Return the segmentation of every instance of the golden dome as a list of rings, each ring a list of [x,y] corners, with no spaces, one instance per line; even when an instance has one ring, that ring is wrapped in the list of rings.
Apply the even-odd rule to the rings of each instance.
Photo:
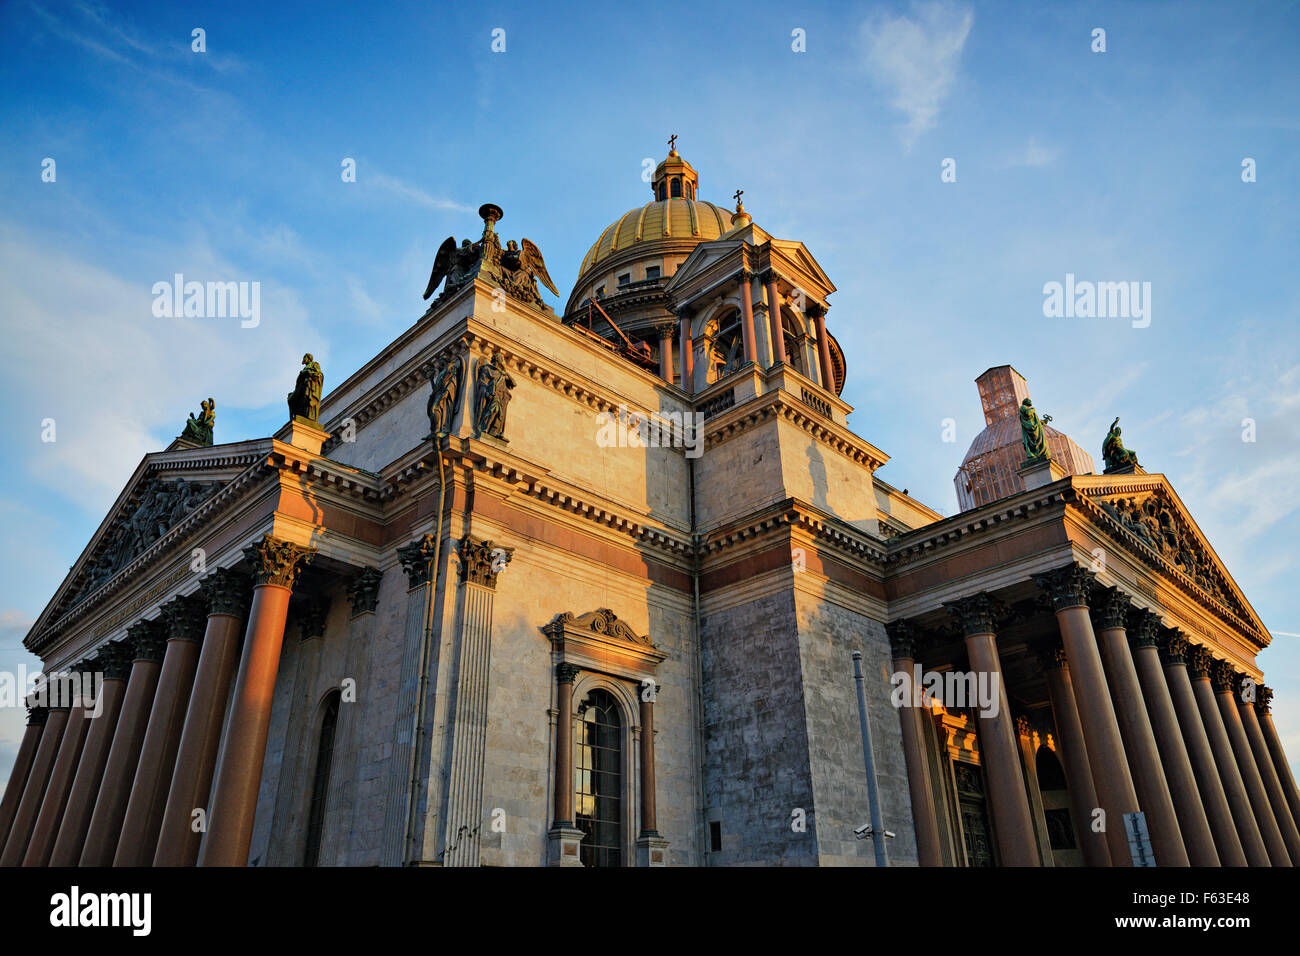
[[[629,211],[605,228],[584,258],[579,277],[601,262],[640,243],[669,239],[682,239],[697,242],[713,240],[730,230],[731,211],[706,201],[676,198],[650,202]]]

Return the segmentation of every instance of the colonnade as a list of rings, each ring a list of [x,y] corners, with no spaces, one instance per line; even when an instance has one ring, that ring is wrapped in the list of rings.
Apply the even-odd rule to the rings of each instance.
[[[1057,750],[1065,772],[1073,819],[1087,865],[1131,865],[1133,857],[1122,815],[1142,811],[1157,866],[1291,866],[1300,861],[1300,798],[1268,710],[1272,692],[1202,646],[1192,646],[1178,630],[1162,626],[1156,613],[1135,606],[1117,588],[1101,588],[1088,570],[1073,563],[1034,578],[1053,608],[1057,633],[1035,641],[1048,686]],[[977,716],[978,737],[1000,862],[1005,865],[1038,865],[1041,860],[997,646],[998,601],[981,592],[945,605],[960,627],[972,672],[991,675],[1000,694],[997,712]],[[941,832],[926,760],[919,708],[903,706],[900,716],[920,862],[932,866],[940,861]],[[908,622],[895,622],[889,627],[895,670],[910,673],[920,653]]]

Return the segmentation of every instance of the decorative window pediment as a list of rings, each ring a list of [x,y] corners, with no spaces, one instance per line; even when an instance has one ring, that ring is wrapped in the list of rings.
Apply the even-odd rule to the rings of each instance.
[[[564,661],[602,672],[634,679],[654,675],[658,664],[668,656],[657,648],[649,636],[638,635],[610,609],[602,608],[579,616],[571,612],[560,613],[543,629]]]

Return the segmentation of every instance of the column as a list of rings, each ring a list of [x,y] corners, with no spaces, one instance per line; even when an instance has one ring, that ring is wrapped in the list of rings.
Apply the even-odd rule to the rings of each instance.
[[[80,859],[124,700],[133,654],[130,649],[117,642],[110,642],[100,647],[93,663],[102,676],[97,716],[92,716],[71,792],[48,864],[57,867],[75,867]]]
[[[345,593],[351,609],[347,647],[343,673],[347,682],[341,687],[340,708],[333,753],[336,767],[340,757],[345,758],[341,769],[348,772],[336,780],[333,768],[324,814],[324,825],[319,860],[338,866],[351,865],[357,845],[355,820],[359,801],[357,792],[363,770],[369,760],[362,696],[369,693],[370,648],[377,628],[377,611],[383,572],[372,566],[365,566],[348,582]]]
[[[751,274],[743,271],[736,276],[740,287],[742,304],[741,317],[743,346],[746,363],[756,363],[757,359],[751,287]]]
[[[480,862],[480,836],[483,819],[482,790],[487,731],[491,665],[493,609],[497,579],[510,560],[514,549],[494,547],[491,541],[477,539],[466,533],[457,546],[460,580],[460,624],[454,674],[456,691],[448,722],[452,743],[446,785],[446,816],[443,829],[443,862],[445,866],[478,866]]]
[[[1250,866],[1270,866],[1272,858],[1257,821],[1211,686],[1209,673],[1213,660],[1207,649],[1197,646],[1189,648],[1187,656],[1188,671],[1197,706],[1210,746],[1231,813],[1247,859]]]
[[[1167,684],[1213,837],[1218,855],[1223,866],[1242,867],[1249,865],[1243,841],[1232,818],[1232,813],[1209,739],[1189,677],[1187,665],[1187,642],[1176,629],[1157,629],[1157,645]],[[1266,866],[1267,858],[1260,843],[1259,848]]]
[[[79,862],[81,867],[105,867],[111,865],[116,850],[157,685],[165,648],[165,637],[160,620],[140,621],[128,628],[126,639],[121,642],[124,654],[131,656],[132,664],[121,709]]]
[[[908,779],[909,793],[917,845],[919,866],[943,866],[939,827],[929,764],[926,758],[923,733],[924,706],[918,706],[916,694],[906,696],[899,710],[900,727]],[[895,674],[906,674],[908,682],[914,682],[917,635],[909,622],[901,620],[888,623],[886,627],[890,642]]]
[[[775,272],[769,270],[764,274],[763,279],[765,284],[770,330],[774,359],[778,363],[788,363],[788,358],[785,350],[783,328],[781,316],[781,301],[778,290],[778,281]]]
[[[636,843],[637,866],[662,867],[667,865],[667,850],[669,843],[657,830],[655,761],[654,754],[654,706],[662,686],[654,678],[643,681],[639,690],[640,747],[639,751],[641,775],[641,826]]]
[[[1271,716],[1271,704],[1273,690],[1261,684],[1257,689],[1255,707],[1260,728],[1266,742],[1276,772],[1281,783],[1294,819],[1300,825],[1300,796],[1285,753],[1283,749]],[[0,820],[0,834],[3,834],[3,824]]]
[[[575,793],[573,763],[573,684],[580,670],[577,665],[563,662],[556,665],[557,705],[554,798],[554,821],[548,834],[549,854],[549,866],[581,866],[579,847],[583,832],[575,827],[574,806]]]
[[[1132,866],[1132,861],[1123,816],[1140,808],[1088,611],[1087,598],[1093,583],[1093,575],[1074,563],[1044,574],[1035,575],[1034,580],[1051,598],[1070,669],[1087,752],[1100,807],[1105,813],[1105,830],[1113,866]]]
[[[161,616],[168,638],[158,683],[114,860],[114,866],[147,866],[153,861],[195,673],[207,617],[207,606],[202,597],[177,597],[160,608]]]
[[[655,327],[659,340],[660,366],[660,373],[665,382],[671,385],[674,380],[674,370],[672,340],[676,327],[671,323],[661,323]]]
[[[993,626],[995,604],[989,595],[981,593],[944,605],[961,625],[972,671],[985,676],[997,687],[998,707],[994,715],[978,714],[979,742],[988,777],[994,827],[1002,864],[1010,866],[1036,866],[1040,864],[1027,796],[1023,785],[1016,734],[1002,676]]]
[[[217,569],[205,578],[200,588],[209,608],[189,704],[186,710],[153,860],[154,866],[193,866],[197,861],[207,812],[223,722],[238,660],[239,640],[249,602],[250,576],[233,568]]]
[[[1123,743],[1140,805],[1145,813],[1155,859],[1159,865],[1186,867],[1190,862],[1170,791],[1161,762],[1156,740],[1128,642],[1126,628],[1130,602],[1124,593],[1113,587],[1100,588],[1094,596],[1095,609],[1100,629],[1099,641],[1118,719]]]
[[[1157,643],[1159,617],[1149,610],[1134,608],[1129,611],[1127,634],[1142,693],[1153,727],[1166,778],[1187,852],[1189,864],[1193,866],[1219,866],[1221,862],[1185,744],[1167,682],[1161,667]]]
[[[64,706],[59,708],[51,707],[46,718],[44,730],[7,839],[0,857],[0,866],[17,866],[22,863],[42,804],[48,782],[56,761],[65,728],[69,718],[69,708]]]
[[[819,303],[809,302],[806,312],[814,318],[817,340],[818,355],[821,378],[821,386],[828,391],[835,393],[834,385],[833,366],[825,322],[825,316],[826,308]]]
[[[236,685],[212,786],[208,831],[201,845],[198,866],[243,866],[247,864],[273,700],[289,600],[299,570],[314,557],[317,550],[267,535],[243,553],[252,568],[255,585]]]
[[[1291,852],[1282,827],[1275,816],[1235,705],[1234,690],[1237,684],[1235,671],[1227,662],[1216,660],[1211,666],[1210,677],[1226,732],[1271,862],[1274,867],[1292,865]]]
[[[1057,750],[1065,773],[1074,825],[1086,866],[1110,866],[1111,859],[1105,833],[1093,830],[1093,812],[1099,805],[1087,755],[1083,732],[1065,654],[1058,635],[1050,635],[1037,644],[1038,662],[1045,673],[1057,735]]]
[[[690,394],[694,393],[693,368],[693,345],[691,331],[691,319],[689,311],[679,309],[677,313],[680,326],[680,360],[681,373],[680,386],[684,392]]]
[[[1275,770],[1257,719],[1254,705],[1256,685],[1252,681],[1250,699],[1246,701],[1244,692],[1236,701],[1240,715],[1239,719],[1253,755],[1257,769],[1292,861],[1300,860],[1300,837],[1279,778]],[[1241,688],[1241,675],[1237,675],[1235,686]]]
[[[10,831],[31,769],[33,765],[48,713],[46,707],[28,706],[27,724],[0,806],[0,850],[2,850]]]
[[[43,867],[48,864],[72,787],[88,729],[88,711],[94,711],[94,701],[81,693],[82,679],[87,664],[80,662],[72,670],[71,680],[65,679],[66,692],[71,700],[71,707],[60,745],[41,806],[22,862],[22,866]]]
[[[1036,749],[1034,742],[1035,731],[1033,723],[1027,715],[1020,714],[1015,717],[1015,725],[1024,779],[1024,785],[1030,805],[1030,812],[1037,842],[1040,864],[1049,867],[1055,866],[1042,796],[1037,774]]]

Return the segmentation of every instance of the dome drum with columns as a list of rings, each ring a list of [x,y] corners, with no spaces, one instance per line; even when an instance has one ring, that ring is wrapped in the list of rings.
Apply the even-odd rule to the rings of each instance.
[[[740,368],[746,361],[742,331],[744,297],[736,280],[705,310],[692,303],[692,342],[705,347],[699,363],[693,362],[691,388],[682,384],[679,328],[668,326],[679,323],[684,300],[669,290],[677,273],[699,247],[729,241],[760,245],[773,239],[757,226],[739,201],[734,211],[698,198],[698,171],[673,148],[655,170],[651,182],[654,200],[627,212],[604,228],[585,256],[564,313],[564,324],[581,326],[617,344],[624,335],[636,343],[645,343],[661,365],[667,354],[666,336],[677,339],[670,365],[673,383],[693,392]],[[808,290],[783,276],[769,287],[766,283],[751,288],[750,306],[756,322],[762,317],[765,330],[755,334],[766,341],[767,365],[783,350],[786,363],[821,385],[822,381],[815,312],[827,308],[824,301],[809,300]],[[826,333],[830,390],[839,395],[845,382],[844,354],[830,333]],[[780,297],[782,348],[773,347],[767,301],[770,293]],[[824,276],[823,298],[833,290]]]

